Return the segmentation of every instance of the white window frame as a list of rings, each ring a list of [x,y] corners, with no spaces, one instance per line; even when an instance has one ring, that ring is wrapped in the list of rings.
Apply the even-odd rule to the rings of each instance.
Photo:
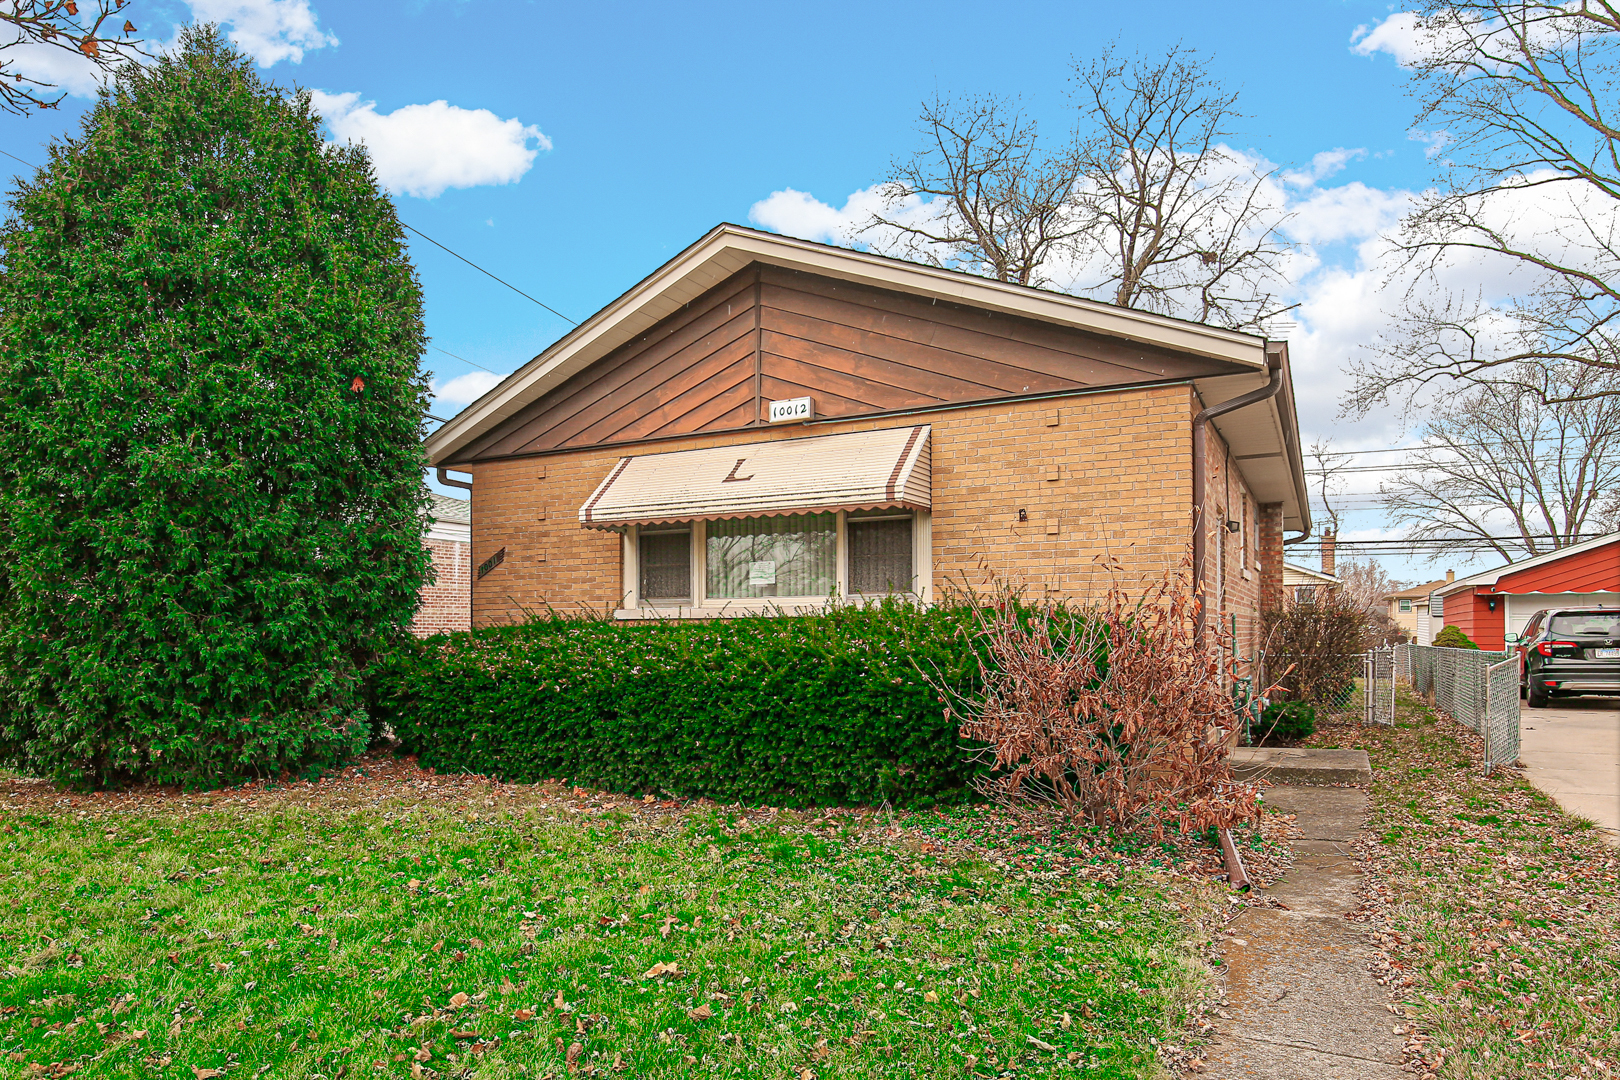
[[[640,526],[629,526],[623,531],[621,544],[622,606],[614,612],[618,619],[680,618],[706,618],[780,612],[793,615],[823,610],[838,600],[858,603],[878,601],[882,597],[848,594],[848,514],[840,510],[836,514],[835,597],[820,596],[748,598],[709,598],[706,593],[706,521],[701,519],[648,527],[650,531],[664,528],[689,527],[691,540],[691,602],[682,604],[643,602],[639,592],[639,556]],[[925,605],[934,603],[931,514],[927,511],[896,510],[892,514],[876,513],[859,521],[910,516],[912,520],[913,590],[909,593]]]

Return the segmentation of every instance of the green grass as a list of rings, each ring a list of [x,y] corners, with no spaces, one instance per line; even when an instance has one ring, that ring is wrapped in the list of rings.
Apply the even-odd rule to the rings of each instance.
[[[471,1076],[782,1077],[1159,1076],[1154,1047],[1179,1026],[1204,979],[1185,896],[1157,878],[1133,872],[1111,886],[923,851],[914,834],[793,818],[762,827],[714,813],[569,812],[565,806],[415,807],[401,801],[370,806],[87,815],[68,811],[0,814],[0,1076],[205,1077]]]
[[[1374,766],[1369,832],[1379,838],[1371,868],[1387,899],[1381,942],[1398,967],[1389,975],[1406,995],[1407,1014],[1418,1020],[1417,1054],[1425,1071],[1459,1080],[1612,1075],[1620,1066],[1620,852],[1604,844],[1589,822],[1572,817],[1512,771],[1484,775],[1479,740],[1402,690],[1394,729],[1335,727],[1310,739],[1312,745],[1362,745]]]

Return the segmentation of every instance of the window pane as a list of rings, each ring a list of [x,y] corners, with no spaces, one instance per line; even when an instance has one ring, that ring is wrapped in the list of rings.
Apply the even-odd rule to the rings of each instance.
[[[706,524],[706,572],[707,596],[714,598],[740,598],[818,596],[831,595],[835,581],[836,549],[836,515],[830,513],[712,521]]]
[[[687,601],[691,600],[691,574],[690,570],[691,536],[689,531],[676,532],[642,533],[640,537],[640,595],[643,600],[666,601],[670,600]]]
[[[1412,601],[1409,599],[1401,599],[1399,602],[1399,610],[1403,612],[1410,612],[1412,609]]]
[[[914,575],[912,544],[913,523],[908,518],[873,521],[849,520],[847,527],[849,554],[849,586],[851,594],[881,594],[913,591]]]

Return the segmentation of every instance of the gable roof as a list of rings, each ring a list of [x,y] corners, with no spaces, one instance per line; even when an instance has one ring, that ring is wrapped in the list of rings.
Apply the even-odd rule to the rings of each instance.
[[[430,520],[439,522],[450,523],[471,524],[471,504],[469,500],[459,499],[431,491],[430,495],[432,503],[427,515]]]
[[[1620,543],[1620,531],[1564,547],[1548,553],[1512,563],[1460,579],[1437,591],[1437,595],[1446,596],[1478,586],[1496,586],[1503,577],[1546,565],[1599,549],[1607,545]]]
[[[1283,565],[1285,586],[1309,584],[1340,584],[1340,580],[1336,575],[1327,573],[1284,560]]]
[[[1387,595],[1384,599],[1417,599],[1426,597],[1435,591],[1451,583],[1446,578],[1419,585],[1415,585]]]
[[[722,223],[564,336],[436,430],[425,443],[431,464],[453,466],[462,453],[567,380],[659,324],[726,279],[755,264],[795,271],[1111,337],[1210,361],[1207,374],[1190,379],[1205,405],[1226,401],[1266,384],[1272,366],[1287,368],[1287,345],[1252,335],[858,251]],[[1308,531],[1310,520],[1290,377],[1277,397],[1213,420],[1247,482],[1262,502],[1283,502],[1285,527]]]

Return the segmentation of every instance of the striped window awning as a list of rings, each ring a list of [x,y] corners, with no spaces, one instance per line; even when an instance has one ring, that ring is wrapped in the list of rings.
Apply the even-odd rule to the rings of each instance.
[[[780,440],[622,458],[578,511],[582,526],[598,528],[688,520],[750,517],[878,508],[931,509],[930,426],[920,426]]]

